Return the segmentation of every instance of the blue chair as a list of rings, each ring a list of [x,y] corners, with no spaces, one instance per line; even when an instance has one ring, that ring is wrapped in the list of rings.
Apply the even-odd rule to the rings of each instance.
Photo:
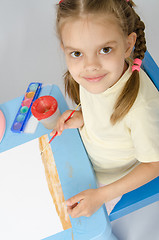
[[[153,180],[137,189],[134,190],[124,195],[123,196],[122,198],[117,204],[109,216],[110,221],[116,220],[117,219],[130,213],[148,205],[153,203],[157,201],[159,201],[159,177],[158,177]],[[147,74],[150,78],[158,90],[159,90],[159,68],[151,56],[148,51],[147,51],[143,60],[142,64],[142,68]]]

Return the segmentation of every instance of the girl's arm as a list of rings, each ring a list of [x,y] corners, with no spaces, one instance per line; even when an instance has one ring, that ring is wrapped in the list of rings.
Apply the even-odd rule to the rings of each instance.
[[[111,184],[108,185],[101,188],[101,194],[103,199],[106,199],[106,201],[109,201],[115,198],[133,190],[147,183],[152,180],[158,176],[159,176],[159,162],[153,162],[149,163],[141,163],[125,176]]]
[[[82,112],[81,110],[77,111],[75,111],[75,112],[71,118],[67,121],[65,123],[65,121],[69,116],[72,112],[72,110],[68,110],[62,114],[58,120],[56,126],[50,134],[52,137],[56,132],[57,131],[59,136],[60,135],[61,135],[64,129],[73,128],[81,128],[84,124]]]
[[[107,202],[115,198],[133,190],[145,184],[158,176],[159,176],[159,162],[155,162],[151,163],[142,163],[136,167],[129,173],[125,176],[118,180],[106,186],[101,187],[97,189],[90,189],[82,192],[78,194],[66,201],[66,203],[68,207],[68,212],[71,216],[72,217],[89,216],[91,215],[106,202]]]

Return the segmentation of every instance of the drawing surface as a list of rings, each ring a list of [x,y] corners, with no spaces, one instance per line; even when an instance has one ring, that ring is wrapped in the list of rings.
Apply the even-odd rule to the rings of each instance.
[[[39,240],[48,237],[71,227],[70,220],[65,206],[63,192],[61,186],[54,159],[50,146],[42,157],[40,154],[41,149],[48,140],[48,136],[45,135],[40,138],[31,141],[4,152],[0,153],[0,239],[7,240],[11,239],[22,240]]]

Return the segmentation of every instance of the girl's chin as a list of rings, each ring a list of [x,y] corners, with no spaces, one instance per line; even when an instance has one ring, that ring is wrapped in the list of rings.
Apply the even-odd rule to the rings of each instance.
[[[104,92],[109,88],[107,87],[103,88],[91,87],[93,88],[88,87],[90,88],[83,86],[87,91],[93,94],[99,94]]]

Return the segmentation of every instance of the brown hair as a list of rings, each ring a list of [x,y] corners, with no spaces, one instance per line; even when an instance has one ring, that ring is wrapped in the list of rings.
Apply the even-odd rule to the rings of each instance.
[[[142,60],[144,58],[144,54],[146,50],[146,44],[144,31],[145,27],[144,23],[140,19],[140,18],[134,10],[133,8],[135,5],[131,0],[128,2],[125,0],[64,0],[63,2],[57,5],[57,18],[56,22],[57,32],[60,39],[60,30],[62,25],[67,18],[77,18],[85,14],[113,14],[126,37],[133,32],[136,32],[137,37],[132,57],[134,58],[138,58]],[[131,75],[120,94],[116,101],[114,107],[114,111],[110,119],[113,125],[118,121],[120,121],[127,114],[134,103],[138,94],[139,87],[140,83],[139,78],[139,72],[135,70]],[[64,76],[65,86],[65,90],[69,97],[77,104],[80,102],[79,91],[79,85],[72,77],[68,70]]]

